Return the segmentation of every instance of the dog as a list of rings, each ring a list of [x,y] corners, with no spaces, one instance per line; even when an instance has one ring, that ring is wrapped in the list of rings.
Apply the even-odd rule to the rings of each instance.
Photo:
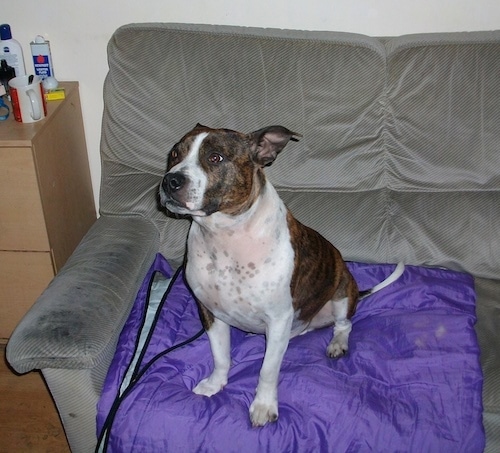
[[[301,135],[281,126],[269,126],[248,134],[226,129],[212,129],[199,124],[172,147],[168,157],[167,170],[159,186],[160,204],[172,213],[190,216],[192,220],[188,236],[185,269],[186,280],[198,303],[201,320],[209,339],[214,361],[213,372],[194,387],[194,394],[213,396],[226,385],[231,362],[230,351],[230,326],[266,336],[266,350],[254,399],[249,410],[252,425],[256,427],[278,420],[277,386],[281,363],[290,339],[313,329],[334,326],[333,336],[326,350],[328,357],[341,357],[347,352],[351,322],[358,300],[392,283],[403,273],[404,265],[400,264],[388,278],[370,290],[361,294],[339,251],[317,232],[295,219],[265,175],[264,169],[272,163],[290,140],[297,141]]]

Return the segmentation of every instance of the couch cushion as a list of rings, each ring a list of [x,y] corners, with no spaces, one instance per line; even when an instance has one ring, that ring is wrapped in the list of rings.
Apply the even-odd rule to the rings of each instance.
[[[290,144],[278,164],[270,168],[270,176],[277,186],[328,190],[333,186],[357,190],[383,186],[383,160],[376,150],[381,148],[382,108],[379,101],[384,90],[385,50],[378,39],[346,33],[289,31],[247,28],[165,24],[136,24],[123,27],[114,34],[108,49],[110,69],[104,89],[105,109],[102,140],[102,161],[101,212],[106,213],[139,212],[153,218],[164,235],[162,252],[170,259],[179,260],[187,228],[186,223],[169,221],[158,210],[156,199],[157,187],[166,165],[167,151],[198,122],[213,127],[225,127],[249,132],[270,124],[281,124],[305,136],[298,144]]]
[[[116,354],[99,404],[98,427],[110,426],[108,451],[299,451],[303,452],[338,451],[401,451],[412,445],[420,451],[450,451],[481,452],[485,443],[481,420],[481,371],[479,367],[477,339],[473,327],[475,316],[473,278],[469,275],[438,269],[407,267],[400,279],[360,303],[354,317],[349,352],[344,358],[332,360],[324,353],[332,334],[331,328],[321,329],[292,339],[285,354],[278,386],[280,414],[279,420],[260,429],[252,428],[247,410],[253,398],[265,348],[265,336],[248,334],[232,328],[232,363],[228,383],[221,392],[209,398],[194,394],[191,389],[213,369],[213,363],[207,335],[191,337],[201,330],[196,306],[181,277],[172,282],[153,272],[145,279],[130,317],[122,333]],[[389,275],[395,266],[349,263],[350,268],[362,289],[371,287]],[[171,276],[162,257],[157,257],[154,268]],[[185,348],[170,349],[187,341]],[[154,318],[153,328],[147,321]],[[143,349],[145,338],[150,340]],[[146,302],[148,292],[150,308]]]
[[[467,270],[477,276],[496,278],[500,272],[500,127],[500,32],[481,32],[475,33],[431,34],[398,37],[387,42],[387,97],[391,120],[386,122],[387,184],[395,193],[391,198],[392,209],[386,209],[391,218],[392,228],[389,232],[395,247],[413,262],[445,266]]]

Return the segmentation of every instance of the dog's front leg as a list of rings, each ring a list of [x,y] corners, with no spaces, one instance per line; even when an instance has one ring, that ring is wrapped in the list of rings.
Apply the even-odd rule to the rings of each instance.
[[[215,317],[214,320],[207,332],[212,352],[214,363],[214,368],[212,373],[208,378],[202,379],[193,390],[194,393],[210,397],[220,391],[226,385],[231,361],[230,354],[230,326]]]
[[[255,398],[250,407],[250,417],[253,427],[264,426],[267,422],[272,422],[278,420],[278,405],[277,392],[278,380],[282,361],[289,342],[293,316],[293,310],[290,313],[281,315],[279,319],[275,319],[270,321],[266,330],[266,350],[262,367],[261,369]]]

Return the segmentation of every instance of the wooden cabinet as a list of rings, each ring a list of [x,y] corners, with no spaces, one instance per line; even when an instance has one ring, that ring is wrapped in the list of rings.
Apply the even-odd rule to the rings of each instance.
[[[59,271],[96,218],[77,81],[62,83],[66,92],[65,100],[48,102],[48,117],[36,123],[24,124],[15,122],[12,114],[7,121],[0,122],[0,339],[7,339],[18,322],[45,288],[55,274]]]

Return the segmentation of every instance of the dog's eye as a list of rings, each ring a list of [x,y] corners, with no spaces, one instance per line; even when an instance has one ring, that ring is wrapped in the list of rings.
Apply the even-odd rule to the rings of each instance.
[[[212,164],[217,164],[223,161],[224,159],[224,157],[218,153],[211,153],[208,157],[208,162]]]
[[[177,159],[178,155],[178,151],[175,149],[173,149],[170,154],[170,157],[173,159]]]

